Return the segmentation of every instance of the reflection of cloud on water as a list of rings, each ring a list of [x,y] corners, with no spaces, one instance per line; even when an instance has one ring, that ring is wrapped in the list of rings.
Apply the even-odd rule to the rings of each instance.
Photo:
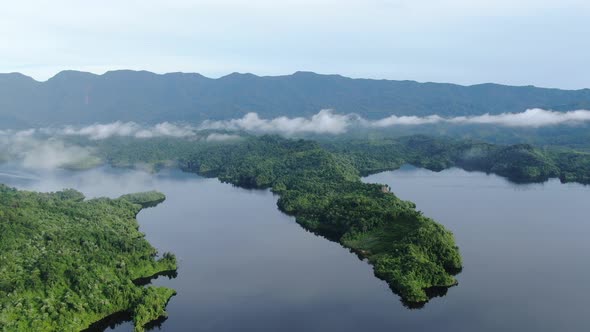
[[[72,188],[81,192],[88,198],[106,197],[115,198],[127,193],[156,190],[165,192],[167,187],[177,182],[185,182],[188,178],[195,180],[201,178],[193,174],[184,173],[179,170],[164,170],[160,173],[156,174],[134,169],[119,169],[108,166],[99,167],[87,170],[67,170],[61,169],[28,171],[17,164],[0,164],[0,183],[20,189],[44,192],[60,191],[66,188]]]

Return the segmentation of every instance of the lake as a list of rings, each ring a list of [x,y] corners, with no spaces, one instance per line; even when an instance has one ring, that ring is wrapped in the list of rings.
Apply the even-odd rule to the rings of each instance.
[[[156,189],[166,194],[168,200],[156,207],[144,210],[138,216],[140,227],[150,242],[161,251],[172,251],[179,259],[178,276],[172,280],[162,276],[152,283],[177,289],[178,293],[168,304],[169,318],[156,328],[165,331],[430,331],[588,331],[590,263],[590,187],[573,184],[561,184],[556,179],[543,184],[516,185],[496,176],[453,169],[438,173],[408,167],[367,177],[365,181],[389,184],[396,196],[416,202],[418,209],[453,231],[464,259],[464,271],[458,275],[459,285],[449,289],[446,296],[432,299],[422,310],[406,309],[384,282],[374,277],[371,267],[341,246],[303,230],[292,218],[278,211],[275,196],[268,191],[242,189],[175,170],[152,174],[134,170],[102,168],[79,172],[62,170],[45,172],[25,170],[13,165],[3,165],[0,169],[0,182],[20,188],[44,191],[75,188],[92,197],[103,196],[116,197],[125,193]],[[123,322],[108,331],[132,331],[132,323]]]

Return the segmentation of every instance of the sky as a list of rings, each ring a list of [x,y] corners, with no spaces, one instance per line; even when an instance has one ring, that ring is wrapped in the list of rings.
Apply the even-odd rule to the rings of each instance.
[[[569,89],[590,88],[590,0],[300,0],[294,1],[264,0],[260,1],[216,0],[191,1],[185,0],[108,0],[96,1],[62,0],[4,1],[0,15],[0,72],[20,72],[40,80],[46,80],[62,70],[71,69],[100,73],[117,69],[147,70],[159,73],[172,72],[197,72],[210,77],[219,77],[234,72],[248,72],[260,75],[282,75],[301,70],[363,78],[449,82],[468,85],[489,82],[517,85],[531,85]]]

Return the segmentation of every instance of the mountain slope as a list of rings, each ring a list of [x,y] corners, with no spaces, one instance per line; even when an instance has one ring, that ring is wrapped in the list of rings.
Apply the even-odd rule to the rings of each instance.
[[[298,72],[291,75],[262,77],[250,74],[232,74],[216,79],[211,79],[198,74],[174,73],[160,75],[144,71],[133,71],[124,70],[108,72],[102,75],[73,71],[63,71],[43,83],[18,73],[0,74],[0,128],[107,122],[118,120],[151,123],[163,121],[182,121],[199,122],[206,119],[223,119],[240,117],[249,112],[258,112],[262,117],[289,116],[309,116],[324,108],[333,108],[339,113],[356,113],[368,118],[376,119],[391,115],[467,115],[487,113],[518,112],[535,107],[560,110],[590,108],[590,90],[566,90],[539,88],[530,86],[518,87],[489,84],[462,86],[452,84],[346,78],[338,75],[323,75],[307,72]]]

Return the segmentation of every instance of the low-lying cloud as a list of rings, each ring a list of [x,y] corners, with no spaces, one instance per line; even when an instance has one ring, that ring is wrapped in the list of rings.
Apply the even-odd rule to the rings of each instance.
[[[241,136],[232,134],[215,133],[211,133],[204,139],[208,142],[219,142],[232,141],[237,140],[241,138]]]
[[[89,161],[89,159],[93,158],[91,153],[88,149],[73,145],[68,145],[61,141],[55,140],[48,140],[50,141],[38,142],[35,146],[28,150],[24,150],[20,152],[22,159],[23,166],[27,168],[46,169],[52,169],[61,167],[74,166],[85,163]]]
[[[272,119],[263,119],[259,117],[257,113],[249,113],[239,119],[235,119],[219,121],[204,121],[199,128],[201,130],[216,130],[243,131],[261,133],[272,133],[288,135],[309,133],[316,134],[341,134],[345,132],[353,121],[359,117],[355,115],[343,115],[337,114],[330,110],[322,110],[309,118],[300,117],[290,118],[283,116]]]
[[[535,128],[547,126],[570,124],[577,124],[590,121],[590,110],[579,110],[564,112],[553,111],[536,108],[519,113],[503,113],[494,115],[488,114],[473,116],[462,116],[445,118],[437,115],[433,115],[424,117],[410,116],[392,116],[380,120],[369,122],[369,126],[378,127],[388,127],[398,125],[417,125],[442,123],[459,124],[483,124],[513,127],[530,127]]]
[[[535,108],[537,109],[529,109],[521,113],[504,113],[497,115],[484,114],[484,115],[468,117],[457,117],[448,119],[448,122],[460,124],[489,124],[513,127],[539,127],[568,124],[577,124],[590,121],[590,110],[581,110],[562,112],[551,111]]]
[[[310,117],[295,117],[291,118],[284,116],[268,119],[262,118],[256,113],[248,113],[241,118],[217,121],[207,120],[196,126],[164,122],[151,126],[141,125],[135,122],[123,122],[119,121],[107,124],[95,124],[87,126],[67,126],[59,128],[42,128],[17,131],[9,130],[0,130],[0,148],[4,151],[10,148],[21,147],[39,134],[51,139],[28,145],[31,149],[36,148],[35,152],[42,154],[54,147],[59,148],[56,138],[72,136],[86,137],[92,140],[99,140],[115,137],[149,138],[158,137],[184,137],[211,142],[233,140],[241,137],[234,132],[246,132],[258,134],[272,133],[286,136],[310,134],[342,134],[354,128],[387,128],[399,126],[415,126],[433,124],[472,125],[490,125],[510,127],[535,128],[559,125],[574,125],[590,122],[590,110],[580,110],[560,112],[535,108],[518,113],[486,114],[474,116],[443,117],[439,115],[419,116],[398,116],[394,115],[378,120],[369,120],[355,114],[338,114],[331,110],[322,110]],[[223,131],[215,133],[210,131]]]
[[[378,120],[367,120],[355,114],[349,114],[345,115],[337,114],[330,110],[323,110],[309,118],[295,117],[297,118],[279,117],[272,119],[262,119],[255,113],[249,113],[239,119],[216,121],[205,121],[198,129],[206,129],[236,131],[244,131],[258,133],[274,133],[288,135],[312,133],[317,134],[343,134],[353,127],[372,128],[385,128],[399,126],[413,126],[431,124],[449,124],[464,125],[483,124],[513,127],[524,127],[535,128],[547,126],[570,124],[577,124],[590,121],[590,110],[580,110],[565,112],[559,112],[540,109],[529,109],[520,113],[504,113],[495,115],[487,114],[475,116],[443,117],[438,115],[420,116],[398,116],[394,115]]]
[[[91,148],[85,148],[75,145],[68,144],[59,139],[51,137],[52,138],[41,139],[34,137],[35,130],[29,130],[13,133],[0,133],[0,160],[8,160],[20,162],[23,167],[31,169],[53,169],[63,167],[74,167],[77,165],[86,164],[97,161]]]
[[[203,136],[200,132],[206,131],[247,132],[258,134],[263,134],[267,133],[287,136],[311,134],[330,134],[334,135],[346,133],[352,128],[387,128],[399,126],[415,126],[433,124],[476,125],[492,125],[510,127],[535,128],[558,125],[571,125],[590,122],[590,110],[579,110],[564,112],[553,111],[535,108],[518,113],[486,114],[474,116],[443,117],[438,115],[420,116],[398,116],[394,115],[378,120],[367,120],[355,114],[338,114],[331,110],[322,110],[310,117],[295,117],[291,118],[284,116],[268,119],[262,118],[256,113],[249,113],[238,119],[222,120],[217,121],[207,120],[197,126],[165,122],[150,126],[144,126],[134,122],[115,122],[107,124],[97,124],[81,127],[67,126],[60,128],[51,128],[33,129],[17,132],[4,131],[0,134],[5,136],[9,134],[24,137],[31,136],[38,132],[50,136],[80,136],[95,140],[106,139],[112,137],[129,137],[142,138],[165,137],[191,137],[208,141],[216,141],[229,140],[237,138],[226,133],[222,134],[210,134]]]
[[[160,123],[154,126],[148,127],[142,126],[134,122],[122,122],[119,121],[108,124],[96,124],[84,127],[77,127],[70,126],[60,129],[45,129],[49,134],[53,134],[69,136],[85,136],[93,140],[99,140],[117,136],[122,137],[149,138],[166,136],[171,137],[185,137],[194,135],[194,128],[186,125],[179,125],[166,122]]]
[[[366,126],[371,127],[383,128],[387,127],[405,125],[421,125],[438,123],[446,121],[445,119],[437,115],[432,115],[423,117],[415,116],[398,116],[392,115],[392,116],[384,118],[380,120],[370,121],[365,120],[361,122]]]
[[[77,146],[66,139],[72,136],[86,137],[92,140],[100,140],[112,137],[132,137],[140,139],[158,137],[182,137],[204,142],[220,142],[238,140],[241,132],[260,134],[272,133],[287,136],[311,134],[342,134],[354,128],[369,129],[378,129],[435,124],[464,125],[488,125],[521,128],[537,128],[549,126],[582,124],[590,121],[590,110],[580,110],[561,112],[539,109],[529,109],[519,113],[486,114],[474,116],[442,117],[438,115],[422,116],[398,116],[394,115],[378,120],[367,120],[355,114],[338,114],[330,110],[323,110],[310,117],[297,117],[291,118],[283,116],[266,120],[255,113],[248,113],[243,118],[218,121],[205,121],[197,126],[165,122],[151,126],[144,126],[134,122],[115,122],[108,124],[98,124],[77,127],[67,126],[60,128],[42,128],[17,131],[11,130],[0,130],[0,161],[19,161],[25,168],[44,169],[90,165],[99,161],[93,148]]]

